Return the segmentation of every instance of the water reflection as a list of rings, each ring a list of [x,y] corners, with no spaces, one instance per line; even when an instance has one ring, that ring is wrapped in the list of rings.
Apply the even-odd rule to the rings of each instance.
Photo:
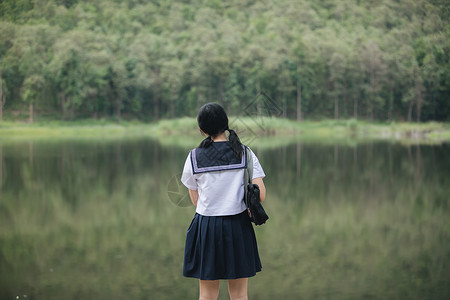
[[[450,232],[448,197],[450,190],[448,145],[436,146],[405,146],[387,143],[368,143],[352,147],[339,145],[298,144],[272,149],[254,148],[267,174],[268,197],[265,206],[271,216],[270,223],[256,229],[264,271],[250,281],[250,298],[259,299],[445,299],[450,293],[447,280],[450,274]],[[193,214],[193,206],[178,205],[167,196],[170,183],[181,171],[188,149],[164,147],[151,139],[111,141],[17,142],[0,145],[0,299],[11,299],[27,293],[29,299],[76,298],[118,299],[139,298],[170,299],[195,299],[197,295],[197,282],[180,277],[185,233]],[[227,299],[224,286],[220,298]]]

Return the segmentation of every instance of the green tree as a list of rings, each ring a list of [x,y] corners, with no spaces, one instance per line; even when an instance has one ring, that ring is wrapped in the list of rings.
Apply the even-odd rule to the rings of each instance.
[[[0,3],[0,54],[4,93],[8,98],[6,109],[23,109],[25,96],[29,110],[39,103],[39,107],[66,118],[93,116],[137,117],[146,120],[195,114],[198,107],[206,101],[219,101],[233,114],[261,90],[279,101],[286,117],[301,120],[305,118],[351,117],[378,120],[406,119],[419,121],[432,119],[447,120],[450,114],[450,102],[446,101],[450,93],[450,31],[447,6],[439,2],[426,0],[338,1],[287,0],[273,1],[179,1],[101,0],[97,1],[77,0],[5,0]],[[38,86],[42,88],[39,92],[28,92]]]
[[[47,25],[39,25],[35,26],[23,26],[19,29],[11,47],[8,51],[5,58],[5,64],[10,68],[17,71],[23,80],[20,94],[23,101],[28,104],[29,112],[29,120],[32,122],[34,118],[34,105],[38,103],[42,98],[45,87],[49,84],[47,78],[46,67],[51,59],[52,54],[49,50],[52,46],[57,35],[57,31],[53,28]]]

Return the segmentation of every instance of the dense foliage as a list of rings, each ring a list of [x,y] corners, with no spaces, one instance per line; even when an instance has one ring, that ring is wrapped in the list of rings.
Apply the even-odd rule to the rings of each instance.
[[[329,117],[340,118],[352,117],[379,120],[450,120],[449,5],[447,1],[431,0],[323,0],[319,1],[305,0],[256,1],[252,0],[180,0],[176,1],[116,0],[2,0],[0,4],[0,47],[1,71],[0,102],[7,112],[28,107],[31,115],[48,113],[67,119],[84,117],[127,116],[148,120],[194,114],[201,103],[213,100],[223,104],[229,112],[236,114],[261,90],[277,101],[285,117],[300,119]]]

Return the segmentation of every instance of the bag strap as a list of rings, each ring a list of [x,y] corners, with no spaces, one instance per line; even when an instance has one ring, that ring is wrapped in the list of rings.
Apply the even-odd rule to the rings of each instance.
[[[246,150],[247,160],[248,179],[249,184],[253,183],[252,182],[253,172],[253,159],[251,151],[247,146]]]
[[[248,200],[247,191],[247,186],[252,183],[253,169],[253,160],[251,152],[248,147],[245,146],[246,158],[247,158],[246,163],[246,167],[244,171],[244,201],[248,208],[248,203],[247,198]]]

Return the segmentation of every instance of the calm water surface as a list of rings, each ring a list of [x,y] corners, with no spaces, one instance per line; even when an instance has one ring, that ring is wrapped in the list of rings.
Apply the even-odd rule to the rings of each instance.
[[[146,139],[141,140],[48,142],[36,141],[4,142],[0,148],[0,299],[83,299],[198,299],[198,282],[181,276],[185,233],[195,210],[178,181],[188,149],[161,146],[158,142]],[[450,298],[450,175],[450,145],[430,146],[406,146],[388,143],[368,143],[354,146],[307,144],[297,144],[270,149],[254,148],[267,175],[265,181],[268,191],[265,207],[270,217],[268,224],[255,228],[264,270],[249,281],[249,299],[446,299]],[[229,299],[223,283],[219,299]]]

